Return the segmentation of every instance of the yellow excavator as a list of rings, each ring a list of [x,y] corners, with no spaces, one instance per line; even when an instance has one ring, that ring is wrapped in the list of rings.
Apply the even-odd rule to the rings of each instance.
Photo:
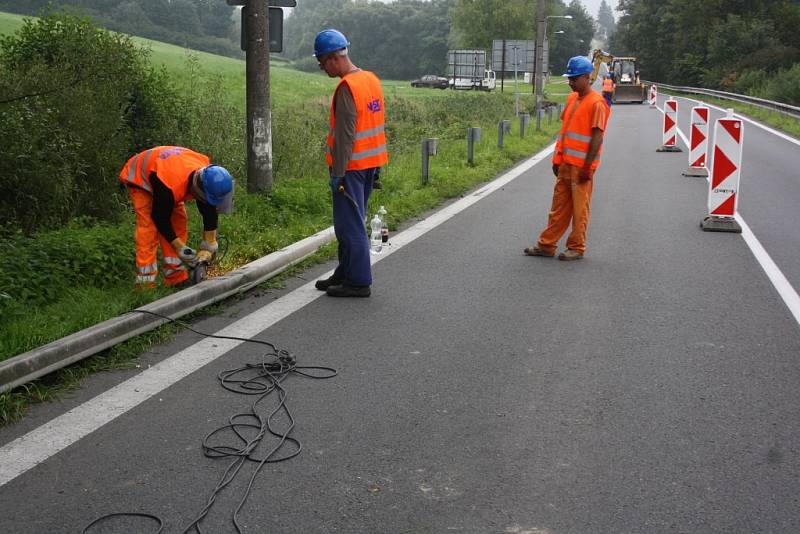
[[[594,70],[591,76],[591,81],[594,82],[598,74],[601,63],[609,63],[608,67],[615,86],[612,98],[612,103],[642,103],[647,101],[649,87],[640,80],[637,57],[616,57],[597,48],[593,53],[592,61],[594,66]]]

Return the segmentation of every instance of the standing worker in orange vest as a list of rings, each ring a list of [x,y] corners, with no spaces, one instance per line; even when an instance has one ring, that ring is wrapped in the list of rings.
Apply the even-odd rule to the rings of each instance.
[[[372,276],[370,262],[369,242],[365,225],[368,200],[380,167],[388,162],[384,124],[384,100],[380,81],[373,73],[358,68],[351,61],[348,54],[349,43],[342,33],[332,28],[320,32],[315,38],[314,53],[320,67],[328,76],[341,78],[332,98],[330,113],[330,126],[326,144],[326,160],[328,164],[333,201],[334,230],[338,241],[338,265],[331,277],[316,282],[315,287],[334,297],[368,297],[371,293]]]
[[[591,89],[590,75],[593,71],[593,65],[585,56],[570,58],[565,75],[572,90],[561,117],[563,124],[557,141],[552,164],[553,172],[557,177],[547,226],[540,236],[536,246],[525,248],[524,253],[531,256],[553,257],[557,249],[557,243],[572,222],[572,230],[566,242],[567,250],[558,255],[558,259],[566,261],[582,259],[585,251],[594,173],[599,166],[604,132],[607,124],[609,109],[600,95]]]
[[[605,99],[609,107],[612,105],[612,98],[614,90],[614,83],[613,78],[610,72],[603,81],[602,91],[602,95]]]
[[[233,180],[228,171],[221,166],[211,165],[208,157],[186,148],[174,146],[158,146],[135,155],[129,159],[119,175],[120,181],[127,187],[136,213],[136,226],[135,239],[136,247],[137,287],[155,287],[157,272],[157,249],[160,244],[163,258],[165,286],[175,286],[188,280],[186,265],[201,261],[209,262],[218,249],[217,240],[218,213],[228,213],[232,212]],[[188,239],[187,216],[183,202],[197,200],[197,206],[203,218],[203,238],[199,253],[185,244]]]

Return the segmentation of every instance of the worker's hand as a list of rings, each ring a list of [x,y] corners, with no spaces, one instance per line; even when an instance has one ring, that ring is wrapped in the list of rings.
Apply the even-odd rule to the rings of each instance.
[[[583,167],[579,172],[578,179],[578,183],[584,183],[592,179],[593,172],[591,168],[587,168]]]
[[[209,251],[212,255],[217,253],[218,249],[217,236],[216,230],[209,231],[203,231],[203,239],[200,245],[201,250]]]
[[[552,167],[553,172],[556,177],[558,177],[558,174],[560,165],[558,164],[553,164]]]
[[[197,257],[197,252],[193,249],[185,244],[180,238],[175,238],[171,243],[176,252],[178,256],[183,262],[188,264],[196,261]]]
[[[213,256],[213,254],[210,250],[202,249],[197,252],[197,261],[202,262],[211,263]]]

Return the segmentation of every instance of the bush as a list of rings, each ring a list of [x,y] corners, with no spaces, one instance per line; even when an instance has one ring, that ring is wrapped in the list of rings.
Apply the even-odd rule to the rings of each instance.
[[[800,63],[796,63],[789,69],[781,71],[767,82],[760,96],[767,99],[777,101],[796,106],[800,106]]]
[[[96,28],[87,19],[65,14],[50,13],[39,19],[26,21],[18,33],[0,39],[0,134],[6,143],[0,169],[4,177],[0,192],[0,225],[12,223],[29,232],[67,222],[72,217],[83,215],[109,220],[118,216],[121,199],[117,176],[123,162],[136,151],[173,136],[177,127],[175,117],[177,96],[163,72],[156,71],[149,65],[148,51],[136,47],[130,38]]]

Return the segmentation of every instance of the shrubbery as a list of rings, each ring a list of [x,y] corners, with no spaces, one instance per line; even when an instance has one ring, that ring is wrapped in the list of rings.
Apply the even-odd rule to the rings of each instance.
[[[771,100],[779,101],[796,106],[800,106],[800,63],[796,63],[789,69],[780,71],[766,83],[763,90],[759,96]]]
[[[4,141],[4,157],[0,159],[0,225],[13,224],[28,232],[65,223],[73,217],[83,215],[112,220],[119,212],[121,200],[117,177],[121,163],[137,150],[174,136],[177,126],[176,109],[179,99],[163,73],[150,67],[147,51],[136,47],[128,37],[97,29],[86,19],[64,14],[50,14],[40,19],[28,20],[17,34],[0,39],[0,136]]]

